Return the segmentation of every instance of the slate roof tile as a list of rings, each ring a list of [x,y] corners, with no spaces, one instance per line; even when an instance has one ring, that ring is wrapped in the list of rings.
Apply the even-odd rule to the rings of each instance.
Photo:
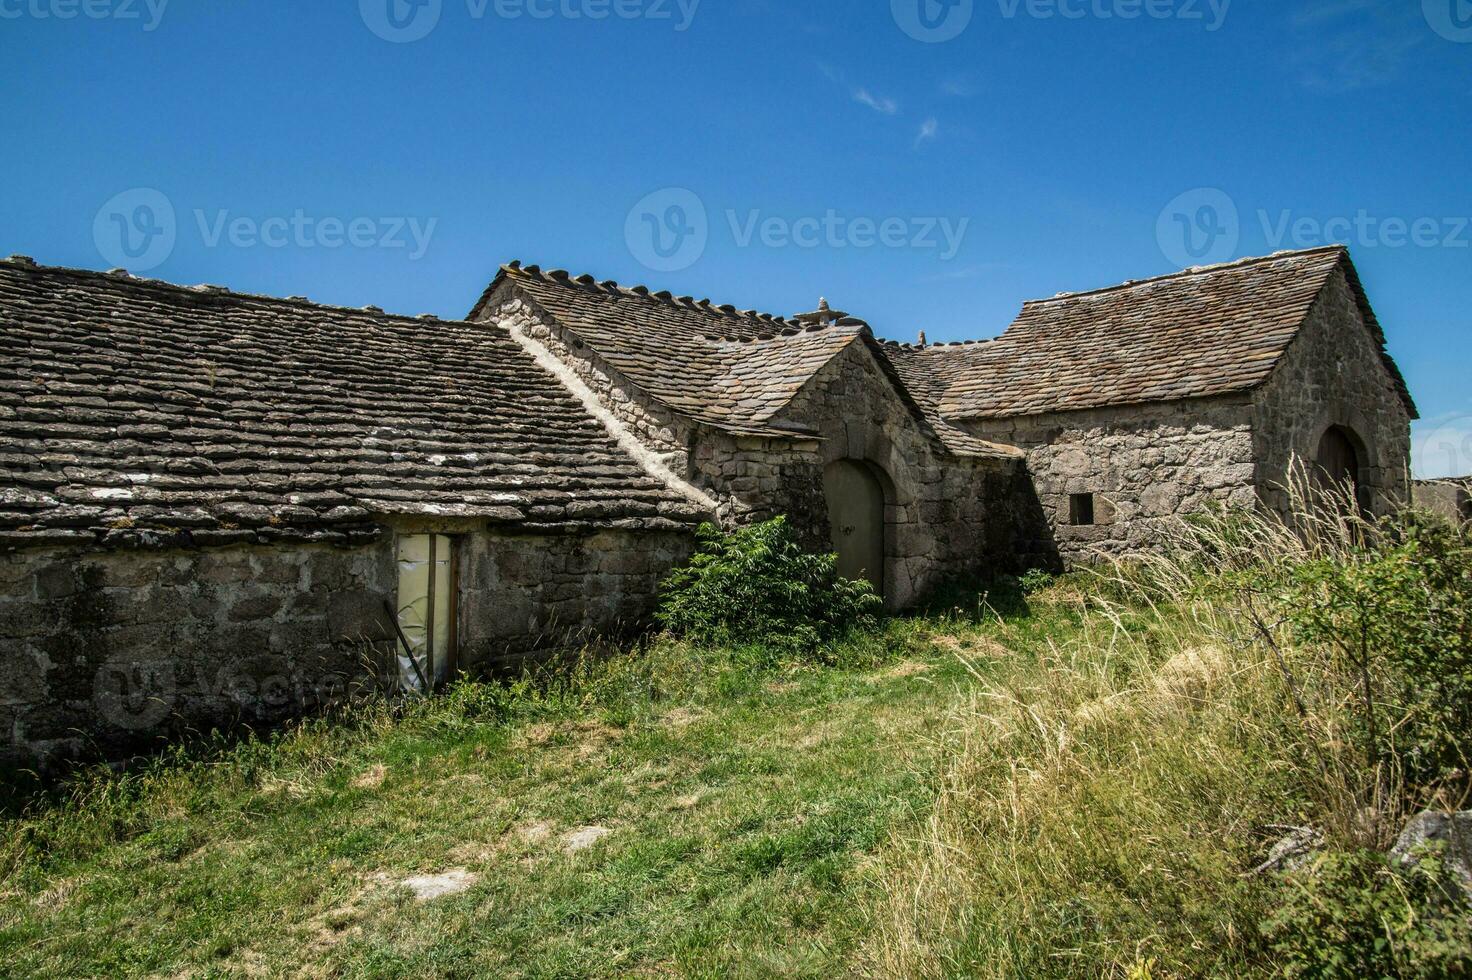
[[[71,270],[0,259],[0,530],[151,525],[196,528],[326,526],[390,514],[439,513],[550,528],[616,523],[637,526],[687,524],[700,517],[693,505],[645,472],[560,384],[504,333],[490,325],[416,319]]]
[[[856,342],[870,344],[885,365],[885,357],[867,324],[851,317],[820,326],[681,297],[640,286],[628,287],[586,276],[575,279],[514,263],[502,269],[469,317],[475,321],[498,290],[508,284],[655,400],[699,422],[739,434],[792,437],[813,432],[779,425],[778,418],[803,386],[837,355]],[[953,454],[1012,457],[1019,452],[968,435],[936,415],[921,417]],[[901,397],[911,399],[897,373],[892,376]]]
[[[1106,289],[1029,302],[1003,336],[988,342],[930,347],[901,354],[907,381],[930,377],[940,414],[955,420],[1008,417],[1228,394],[1249,390],[1266,381],[1332,276],[1342,269],[1407,408],[1414,418],[1415,409],[1404,381],[1385,348],[1385,337],[1344,247],[1331,247],[1246,260]]]

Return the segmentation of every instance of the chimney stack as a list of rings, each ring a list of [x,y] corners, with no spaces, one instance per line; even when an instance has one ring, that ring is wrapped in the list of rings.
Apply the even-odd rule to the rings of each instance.
[[[832,310],[826,298],[820,298],[818,310],[808,313],[797,314],[794,319],[807,326],[827,327],[837,323],[848,316],[846,312]]]

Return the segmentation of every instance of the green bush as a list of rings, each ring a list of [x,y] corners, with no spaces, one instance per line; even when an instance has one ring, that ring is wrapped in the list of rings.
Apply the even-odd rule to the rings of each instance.
[[[698,551],[687,566],[674,572],[663,584],[658,620],[670,633],[700,642],[729,645],[764,644],[787,650],[811,651],[829,644],[853,630],[873,630],[882,603],[869,583],[846,580],[837,574],[835,555],[811,554],[801,547],[785,518],[780,518],[726,533],[709,524],[700,528]]]
[[[1268,595],[1276,615],[1289,628],[1294,642],[1323,652],[1334,675],[1341,677],[1351,710],[1347,733],[1362,746],[1369,762],[1395,767],[1410,787],[1428,787],[1466,774],[1468,733],[1472,731],[1472,547],[1467,530],[1430,517],[1410,513],[1376,526],[1361,545],[1343,554],[1317,556],[1301,561],[1264,565],[1255,573],[1256,587]]]
[[[1394,868],[1386,857],[1373,851],[1325,854],[1308,867],[1284,876],[1285,901],[1262,926],[1280,973],[1291,980],[1356,980],[1367,977],[1429,978],[1472,976],[1472,918],[1456,883],[1441,861],[1432,855],[1409,869]]]

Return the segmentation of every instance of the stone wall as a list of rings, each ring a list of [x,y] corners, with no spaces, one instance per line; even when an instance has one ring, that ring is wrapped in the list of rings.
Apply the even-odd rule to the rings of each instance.
[[[80,546],[19,548],[0,554],[0,755],[14,762],[77,754],[117,756],[187,730],[276,722],[334,702],[386,671],[397,645],[382,603],[397,596],[394,536],[387,532],[375,543],[348,548],[285,542],[204,549],[102,549]],[[574,534],[530,535],[479,530],[460,537],[462,669],[489,670],[530,651],[572,643],[646,624],[663,574],[690,555],[693,542],[689,533],[610,530]]]
[[[1089,562],[1101,556],[1126,554],[1155,546],[1172,519],[1214,502],[1251,508],[1257,502],[1251,403],[1245,396],[970,422],[965,428],[981,438],[1018,446],[1027,452],[1027,467],[1059,557],[1066,566]],[[1072,495],[1094,494],[1095,524],[1083,526],[1072,525]]]
[[[1416,481],[1413,486],[1414,505],[1418,508],[1429,511],[1458,522],[1472,521],[1472,479],[1438,480]]]
[[[1040,511],[1017,460],[959,457],[948,454],[908,408],[867,344],[857,340],[818,372],[774,421],[777,426],[806,429],[812,436],[764,437],[737,435],[690,419],[652,400],[589,347],[513,295],[488,308],[486,319],[534,341],[569,368],[607,411],[680,479],[712,499],[716,520],[728,527],[786,514],[811,548],[831,548],[823,480],[826,465],[839,459],[863,460],[882,473],[888,499],[886,580],[891,606],[905,607],[948,578],[968,573],[1015,569],[1030,555],[1049,552]]]
[[[602,531],[579,534],[546,535],[476,534],[461,538],[462,666],[475,670],[494,669],[536,651],[574,647],[600,637],[620,636],[649,626],[656,605],[659,585],[672,569],[687,562],[694,549],[693,532]]]
[[[809,520],[826,533],[828,522],[821,475],[825,465],[844,459],[863,461],[879,473],[886,492],[886,582],[891,606],[906,607],[948,579],[968,574],[1016,571],[1039,539],[1039,515],[1018,459],[958,456],[949,453],[900,397],[869,345],[857,341],[829,362],[801,390],[779,417],[784,421],[816,427],[821,437],[809,485]]]
[[[1324,432],[1334,425],[1349,431],[1360,458],[1365,503],[1378,514],[1408,499],[1410,472],[1410,417],[1364,320],[1349,282],[1341,271],[1329,282],[1288,351],[1267,382],[1254,393],[1254,458],[1259,462],[1256,479],[1265,501],[1280,511],[1286,508],[1284,486],[1293,457],[1313,463]]]

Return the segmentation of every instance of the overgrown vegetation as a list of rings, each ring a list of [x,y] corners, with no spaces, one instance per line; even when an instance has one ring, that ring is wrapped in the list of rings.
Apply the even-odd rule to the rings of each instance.
[[[1287,876],[1281,903],[1263,926],[1278,970],[1288,980],[1358,980],[1365,977],[1454,977],[1472,974],[1472,916],[1459,896],[1458,884],[1435,854],[1428,854],[1409,869],[1398,868],[1378,852],[1353,851],[1328,853],[1305,868]]]
[[[672,634],[700,642],[724,645],[758,645],[812,653],[851,633],[873,630],[883,604],[869,583],[843,579],[838,575],[836,556],[804,550],[785,518],[779,518],[726,533],[709,524],[700,528],[697,553],[686,567],[675,572],[665,584],[658,619]]]
[[[1114,567],[1087,584],[1063,582],[1032,598],[1033,615],[997,622],[994,634],[1015,657],[973,665],[978,692],[954,714],[951,759],[925,830],[884,856],[888,898],[867,958],[873,972],[904,976],[1452,976],[1472,974],[1467,902],[1447,877],[1398,871],[1381,854],[1414,811],[1467,805],[1469,553],[1468,532],[1413,514],[1373,523],[1304,489],[1293,519],[1217,512],[1184,526],[1167,552],[1143,564]],[[1262,866],[1273,844],[1295,828],[1309,828],[1324,844],[1292,873]],[[1071,628],[1045,603],[1070,598]]]
[[[1183,526],[1168,555],[1090,575],[1031,575],[948,592],[923,615],[880,621],[872,591],[838,579],[831,560],[804,555],[781,521],[724,538],[707,531],[697,563],[669,583],[663,614],[674,636],[533,671],[509,684],[464,683],[432,702],[376,703],[266,739],[183,749],[122,776],[101,769],[0,827],[0,959],[8,975],[304,975],[1078,977],[1456,977],[1472,973],[1472,910],[1433,852],[1406,869],[1383,853],[1411,812],[1467,805],[1469,533],[1413,516],[1377,523],[1307,506],[1294,523],[1217,513]],[[473,876],[465,892],[419,903],[403,882],[454,869]],[[1295,833],[1318,843],[1292,861],[1268,862],[1274,844]]]

